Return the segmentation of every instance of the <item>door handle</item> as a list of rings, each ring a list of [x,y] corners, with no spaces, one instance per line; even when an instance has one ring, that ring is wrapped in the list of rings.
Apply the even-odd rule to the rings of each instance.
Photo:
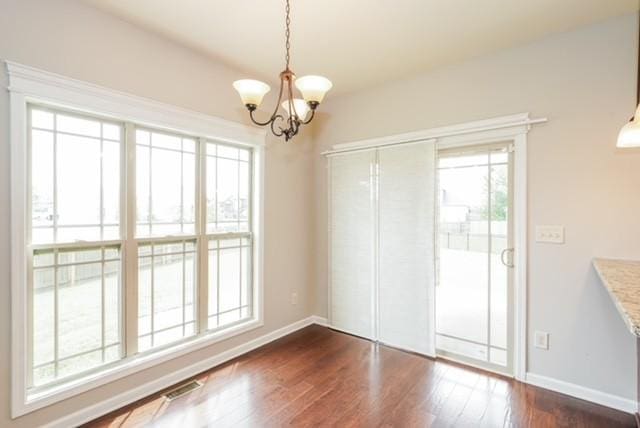
[[[500,259],[504,266],[511,268],[515,267],[514,266],[514,264],[509,262],[508,258],[506,259],[505,260],[505,255],[509,254],[507,253],[512,253],[513,255],[514,249],[515,248],[505,248],[501,253]]]

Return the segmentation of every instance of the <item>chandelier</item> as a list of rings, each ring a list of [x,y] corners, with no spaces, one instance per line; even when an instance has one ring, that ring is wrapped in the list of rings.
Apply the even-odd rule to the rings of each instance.
[[[289,0],[286,0],[286,26],[285,35],[286,39],[285,48],[286,67],[280,74],[280,88],[277,103],[269,119],[263,122],[255,119],[254,113],[270,89],[269,85],[261,81],[249,79],[238,80],[233,83],[233,87],[237,90],[243,103],[249,111],[250,118],[253,123],[260,126],[269,126],[273,134],[278,137],[284,136],[286,142],[298,133],[300,126],[308,124],[313,120],[316,109],[332,86],[331,82],[322,76],[310,75],[297,78],[290,68],[290,7]],[[293,83],[302,94],[302,98],[294,98]],[[285,111],[286,117],[279,113],[280,106]]]

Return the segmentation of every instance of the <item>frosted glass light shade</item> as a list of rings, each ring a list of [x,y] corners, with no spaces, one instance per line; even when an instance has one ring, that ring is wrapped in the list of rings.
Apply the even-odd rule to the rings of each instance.
[[[640,106],[638,106],[633,120],[623,126],[619,133],[617,143],[617,147],[621,148],[640,147]]]
[[[270,86],[263,82],[250,79],[244,79],[233,82],[233,86],[238,92],[244,105],[252,104],[256,106],[260,105],[264,97],[270,90]]]
[[[294,98],[293,100],[295,112],[296,112],[300,120],[304,120],[307,115],[309,111],[309,108],[304,99]],[[288,101],[284,101],[281,105],[282,107],[287,113],[290,117],[291,113],[289,111],[289,106]]]
[[[331,81],[324,77],[313,75],[301,77],[295,80],[295,84],[302,94],[305,101],[321,103],[325,95],[332,87]]]

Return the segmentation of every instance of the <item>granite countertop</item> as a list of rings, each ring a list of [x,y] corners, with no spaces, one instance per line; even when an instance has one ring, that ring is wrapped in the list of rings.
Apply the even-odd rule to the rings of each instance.
[[[596,258],[593,262],[595,268],[615,304],[623,319],[634,336],[640,337],[640,261],[634,261]]]

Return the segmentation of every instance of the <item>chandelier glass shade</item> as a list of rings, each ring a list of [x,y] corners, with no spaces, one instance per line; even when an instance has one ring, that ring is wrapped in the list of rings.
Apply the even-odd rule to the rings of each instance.
[[[636,110],[634,115],[629,122],[622,127],[618,135],[616,146],[620,148],[627,148],[640,147],[640,20],[639,18],[638,37],[638,62],[636,88]]]
[[[326,94],[332,87],[332,83],[325,77],[314,75],[310,75],[297,78],[289,66],[290,62],[290,9],[289,0],[286,0],[286,29],[285,33],[286,39],[285,49],[286,67],[280,74],[280,85],[278,98],[271,116],[265,121],[257,120],[254,113],[263,101],[264,97],[271,89],[269,85],[261,81],[249,79],[236,80],[232,86],[237,90],[243,103],[249,112],[250,118],[254,124],[261,126],[269,126],[273,134],[279,137],[284,136],[286,142],[298,133],[300,126],[308,124],[313,120],[317,107],[323,100]],[[294,97],[294,85],[303,97]],[[279,112],[282,107],[283,113]]]
[[[621,129],[618,135],[617,143],[617,147],[622,148],[640,147],[640,107],[639,105],[633,118],[625,125]]]

